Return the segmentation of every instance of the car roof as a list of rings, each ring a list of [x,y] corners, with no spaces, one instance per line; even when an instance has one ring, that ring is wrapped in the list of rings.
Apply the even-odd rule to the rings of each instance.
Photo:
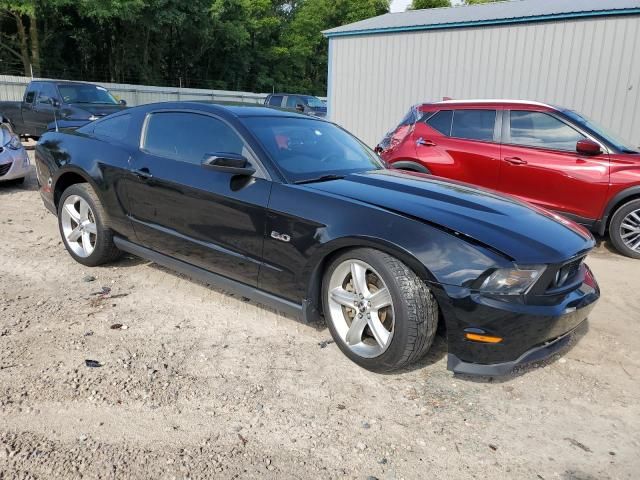
[[[313,95],[308,94],[290,93],[271,93],[273,94],[269,94],[269,96],[290,96],[309,97],[316,97]]]
[[[294,117],[304,119],[310,119],[308,115],[299,114],[294,112],[269,107],[258,104],[251,104],[235,102],[226,102],[204,101],[189,101],[167,102],[161,102],[143,105],[141,107],[147,110],[151,110],[159,108],[191,108],[212,113],[226,113],[239,118],[248,117]]]
[[[558,109],[558,107],[546,103],[535,101],[512,99],[449,99],[451,100],[446,100],[431,102],[425,102],[420,106],[453,106],[451,107],[460,106],[485,106],[489,105],[508,106],[531,106],[542,107],[550,109]]]

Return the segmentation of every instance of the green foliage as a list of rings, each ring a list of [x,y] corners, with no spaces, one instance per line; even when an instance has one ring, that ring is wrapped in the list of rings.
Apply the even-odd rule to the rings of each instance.
[[[410,9],[424,9],[446,7],[452,7],[450,0],[413,0]]]
[[[465,4],[468,5],[481,4],[486,3],[490,3],[498,1],[505,1],[503,0],[465,0]]]
[[[320,31],[388,12],[388,0],[43,0],[0,0],[0,73],[23,73],[38,59],[41,76],[102,81],[257,91],[285,90],[326,94],[327,42]],[[37,25],[35,37],[29,39],[28,26]],[[28,33],[20,37],[20,27]]]

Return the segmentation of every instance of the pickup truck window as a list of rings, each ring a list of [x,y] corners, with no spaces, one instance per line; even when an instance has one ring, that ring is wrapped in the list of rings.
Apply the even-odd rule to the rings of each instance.
[[[30,89],[26,91],[24,102],[28,104],[32,104],[34,101],[37,90],[36,86],[30,86]]]
[[[48,103],[52,99],[57,99],[58,97],[57,91],[53,84],[43,83],[41,86],[37,99],[37,103]]]

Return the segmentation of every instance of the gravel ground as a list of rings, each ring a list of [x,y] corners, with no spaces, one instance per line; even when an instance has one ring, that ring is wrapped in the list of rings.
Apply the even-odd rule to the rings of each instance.
[[[611,253],[603,243],[588,259],[602,287],[602,298],[577,340],[562,355],[504,378],[475,378],[454,376],[446,370],[446,345],[439,337],[428,357],[413,369],[390,375],[372,374],[349,362],[332,342],[325,326],[308,325],[131,256],[107,267],[90,269],[74,262],[61,245],[55,218],[43,209],[33,176],[21,187],[0,184],[0,479],[48,478],[214,478],[493,479],[636,479],[640,473],[640,317],[640,263]],[[89,367],[85,360],[95,360],[99,366]]]

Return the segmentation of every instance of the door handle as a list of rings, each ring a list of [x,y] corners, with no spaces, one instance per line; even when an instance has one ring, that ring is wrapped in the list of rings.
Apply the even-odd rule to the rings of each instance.
[[[422,137],[420,137],[420,138],[416,140],[416,145],[419,146],[436,146],[436,145],[433,141],[429,140],[426,140]]]
[[[153,176],[150,172],[148,168],[144,167],[144,168],[133,170],[134,175],[142,179],[151,179]]]
[[[505,157],[504,160],[509,163],[513,165],[523,165],[527,164],[527,161],[522,159],[518,157]]]

